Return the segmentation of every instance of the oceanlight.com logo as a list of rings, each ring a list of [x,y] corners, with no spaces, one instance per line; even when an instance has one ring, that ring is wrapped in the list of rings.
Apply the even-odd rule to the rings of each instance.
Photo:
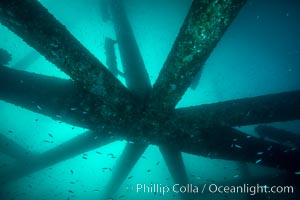
[[[260,184],[253,185],[245,184],[237,186],[226,186],[214,184],[208,184],[198,185],[188,184],[184,185],[176,184],[170,186],[161,184],[136,184],[135,191],[138,193],[151,193],[164,195],[168,193],[175,193],[198,194],[198,193],[202,194],[206,193],[215,194],[248,194],[252,196],[258,194],[294,194],[294,186],[276,186],[258,185]]]
[[[294,189],[293,186],[270,186],[264,185],[262,186],[258,184],[257,185],[253,185],[245,184],[238,186],[223,186],[214,184],[210,184],[208,187],[208,191],[211,193],[221,193],[229,194],[227,193],[236,194],[248,194],[252,196],[258,194],[292,194],[294,193]]]

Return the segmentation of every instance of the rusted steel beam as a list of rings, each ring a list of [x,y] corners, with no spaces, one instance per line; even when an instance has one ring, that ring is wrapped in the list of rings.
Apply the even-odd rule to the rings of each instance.
[[[109,129],[109,130],[119,123],[124,123],[123,119],[130,115],[119,116],[119,115],[127,109],[130,110],[131,106],[125,107],[115,107],[103,102],[103,99],[86,91],[77,85],[74,81],[36,74],[0,66],[0,99],[19,106],[23,107],[32,111],[38,113],[48,116],[56,120],[62,121],[73,125],[94,130]],[[114,124],[109,125],[112,121]]]
[[[49,13],[47,9],[43,7],[39,1],[33,0],[2,0],[0,3],[0,22],[9,29],[24,40],[29,45],[37,50],[38,52],[68,75],[76,82],[85,89],[101,97],[105,97],[105,100],[113,104],[123,105],[124,106],[131,103],[133,97],[130,93],[105,67],[97,58],[93,55],[68,31],[66,27],[59,22],[53,15]]]
[[[114,141],[108,136],[104,136],[98,137],[95,133],[91,131],[86,132],[81,134],[58,146],[43,153],[31,156],[28,156],[25,160],[18,162],[14,165],[5,170],[0,172],[0,183],[4,184],[22,177],[58,163],[76,156],[94,149],[105,145]]]
[[[154,107],[158,107],[164,109],[173,109],[182,97],[186,90],[190,85],[197,73],[201,70],[204,63],[230,24],[234,19],[247,0],[194,0],[187,16],[182,26],[174,44],[160,73],[158,78],[153,87],[153,93],[151,96],[151,105]]]
[[[291,92],[285,92],[254,97],[232,100],[227,101],[183,108],[176,109],[175,114],[178,121],[184,121],[195,127],[211,127],[215,125],[234,126],[250,125],[274,122],[296,120],[300,119],[300,91],[293,91]]]

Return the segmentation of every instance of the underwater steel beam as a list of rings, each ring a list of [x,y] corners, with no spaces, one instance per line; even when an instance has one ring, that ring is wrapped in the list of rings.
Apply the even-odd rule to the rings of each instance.
[[[119,48],[121,60],[124,72],[125,81],[128,88],[132,93],[134,95],[138,97],[139,99],[144,100],[148,97],[152,88],[150,80],[145,65],[132,29],[130,24],[123,4],[123,0],[112,0],[108,1],[112,16],[112,21],[113,21],[117,44]]]
[[[151,89],[151,85],[149,77],[143,60],[136,41],[124,7],[122,0],[114,0],[110,1],[107,1],[108,6],[107,7],[112,15],[112,19],[116,36],[116,44],[118,45],[122,64],[124,72],[124,76],[128,90],[141,101],[141,104],[145,104],[149,95]],[[112,175],[108,183],[104,192],[104,199],[113,196],[117,192],[124,181],[138,161],[141,156],[147,148],[149,144],[142,144],[126,143],[124,150],[121,155],[120,159],[117,160],[115,166],[114,166]],[[118,69],[114,69],[113,71],[118,71]],[[105,52],[109,54],[109,51]]]
[[[196,130],[187,123],[185,128],[182,123],[178,129],[173,127],[174,131],[170,133],[170,135],[177,134],[182,136],[178,136],[173,140],[169,138],[168,144],[172,144],[173,147],[182,150],[180,151],[215,159],[231,160],[243,162],[255,163],[259,165],[272,167],[274,168],[283,169],[291,172],[300,170],[300,149],[290,147],[270,141],[265,141],[261,139],[250,136],[235,129],[229,127],[215,126],[211,128],[201,129]],[[186,130],[187,134],[183,134]]]
[[[268,125],[258,125],[254,130],[258,135],[260,138],[265,139],[271,139],[269,140],[275,141],[279,143],[286,144],[300,148],[300,135],[289,131],[278,128]]]
[[[96,57],[92,54],[68,31],[66,27],[59,22],[53,15],[49,13],[47,9],[37,0],[1,0],[0,7],[0,22],[9,29],[25,41],[29,45],[35,49],[48,60],[54,64],[69,76],[83,88],[101,97],[105,97],[107,102],[110,102],[111,104],[125,106],[133,103],[133,97],[130,93],[105,67]]]
[[[178,183],[183,185],[188,183],[187,173],[186,173],[184,164],[183,159],[181,153],[176,149],[171,146],[163,145],[165,146],[160,146],[159,149],[162,154],[168,168],[174,179],[175,183]]]
[[[0,66],[0,99],[5,101],[22,107],[32,111],[38,113],[48,116],[56,120],[65,122],[72,125],[95,130],[108,129],[110,130],[117,126],[118,122],[123,123],[122,120],[125,116],[118,115],[127,107],[121,108],[111,107],[103,102],[102,98],[99,97],[84,90],[71,80],[62,79],[13,69],[6,67]],[[110,127],[110,122],[113,122]]]
[[[91,131],[86,132],[81,134],[73,138],[68,141],[61,144],[43,153],[31,156],[32,157],[28,156],[26,160],[18,162],[13,166],[5,170],[0,172],[0,183],[4,184],[35,172],[63,161],[69,159],[78,155],[100,147],[114,141],[108,136],[98,137],[95,133]]]
[[[107,185],[106,184],[106,189],[103,195],[103,199],[107,199],[113,196],[118,190],[130,172],[144,152],[148,146],[149,145],[141,144],[135,144],[127,143],[123,151],[116,164],[117,165],[113,167],[113,172]]]
[[[284,92],[275,94],[271,94],[254,97],[232,100],[209,104],[176,109],[175,114],[177,121],[188,123],[192,127],[211,127],[215,125],[234,126],[239,126],[250,125],[274,122],[298,120],[300,119],[300,91],[292,91],[290,92]]]
[[[13,65],[11,67],[15,69],[21,70],[25,70],[33,64],[31,63],[33,63],[38,59],[39,59],[41,55],[37,52],[33,50],[31,51],[27,54],[24,56]]]
[[[185,185],[188,184],[188,179],[186,171],[181,152],[174,148],[170,145],[163,145],[165,146],[160,146],[159,149],[164,159],[169,171],[173,178],[175,184]],[[180,194],[180,195],[182,199],[186,200],[190,199],[190,195],[183,193]]]
[[[129,90],[136,96],[146,104],[149,95],[152,88],[150,80],[143,60],[140,52],[127,16],[124,7],[122,0],[115,0],[109,2],[112,15],[112,18],[116,34],[116,39],[119,49],[121,57],[121,61],[123,66],[126,84]],[[127,143],[125,149],[132,149],[132,151],[124,151],[122,154],[123,159],[117,161],[116,167],[115,167],[110,181],[107,187],[106,196],[113,196],[119,188],[132,169],[140,157],[134,155],[137,153],[141,155],[144,152],[148,145],[144,143],[144,147],[140,144],[133,144]],[[176,181],[179,173],[186,174],[182,159],[180,161],[180,157],[174,156],[173,152],[165,150],[167,151],[161,151],[165,158],[173,158],[172,160],[174,165],[178,163],[176,171],[171,171],[171,175],[172,175]],[[129,166],[128,165],[127,160],[132,160]],[[124,166],[129,167],[124,170]],[[140,151],[143,147],[143,152]],[[169,162],[166,163],[170,164]]]
[[[151,106],[169,110],[174,108],[190,85],[201,68],[228,27],[237,15],[239,11],[247,0],[220,0],[216,1],[212,0],[194,0],[172,48],[153,87],[153,93],[151,96]]]
[[[17,161],[27,160],[27,157],[32,156],[32,152],[29,151],[25,149],[25,148],[18,144],[14,141],[3,134],[0,133],[0,152],[5,154],[11,157]]]

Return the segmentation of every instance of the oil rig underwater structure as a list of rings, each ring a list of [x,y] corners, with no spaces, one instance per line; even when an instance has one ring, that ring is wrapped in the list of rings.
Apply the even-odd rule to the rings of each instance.
[[[246,0],[194,0],[170,52],[155,83],[152,87],[141,55],[123,5],[122,0],[101,1],[108,9],[109,16],[104,19],[113,21],[116,37],[116,42],[107,43],[107,55],[114,44],[118,45],[127,88],[116,77],[117,73],[113,62],[107,62],[108,69],[74,37],[52,14],[36,0],[0,0],[0,22],[69,76],[72,80],[62,79],[18,70],[2,65],[0,69],[0,99],[10,103],[72,125],[89,129],[90,130],[52,149],[38,155],[24,154],[28,150],[0,133],[0,151],[16,160],[16,164],[12,167],[0,170],[0,181],[4,184],[96,148],[118,140],[128,141],[122,154],[117,161],[104,196],[112,196],[117,191],[149,144],[157,145],[175,182],[186,184],[188,180],[181,152],[217,159],[231,160],[243,163],[250,163],[285,170],[289,181],[296,181],[295,172],[300,172],[300,149],[248,135],[232,127],[296,120],[300,120],[300,91],[286,92],[176,109],[175,107],[196,76],[200,73],[206,60],[228,27],[246,2]],[[108,68],[113,68],[115,72],[110,72]],[[264,152],[260,156],[256,152]]]

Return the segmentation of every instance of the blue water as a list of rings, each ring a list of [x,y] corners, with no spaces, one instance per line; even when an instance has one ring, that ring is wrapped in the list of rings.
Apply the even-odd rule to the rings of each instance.
[[[249,0],[224,35],[205,64],[201,79],[195,91],[189,88],[176,108],[235,99],[296,90],[300,90],[300,25],[300,3],[296,0]],[[1,186],[1,199],[46,199],[99,199],[113,171],[101,169],[104,168],[113,168],[126,143],[125,141],[117,141],[88,152],[84,160],[82,154],[16,180],[8,184]],[[192,0],[125,0],[125,7],[152,84],[154,83],[178,33],[191,4]],[[41,153],[57,146],[87,130],[59,122],[52,119],[0,100],[0,133],[6,136],[31,152]],[[104,37],[116,38],[112,22],[103,22],[100,17],[100,11],[97,0],[41,0],[40,2],[92,53],[105,64]],[[139,194],[125,190],[126,185],[158,183],[169,185],[173,184],[172,178],[157,147],[151,144],[130,173],[131,179],[127,178],[113,199],[180,199],[179,195],[169,194],[163,196],[159,194]],[[4,26],[0,25],[0,48],[6,49],[13,56],[9,66],[18,69],[66,79],[70,78]],[[210,159],[183,153],[183,157],[188,177],[191,182],[201,184],[212,181],[224,183],[224,179],[231,181],[240,178],[240,172],[236,170],[240,165],[238,162]],[[253,178],[282,172],[273,169],[253,164],[247,164]],[[300,134],[300,120],[296,121],[272,123],[273,126]],[[237,195],[228,196],[223,195],[205,195],[204,199],[248,199]],[[8,156],[0,152],[0,173],[2,166],[13,165],[15,161]],[[24,66],[18,62],[28,54],[36,55],[34,62]],[[249,134],[254,135],[254,126],[237,127]],[[117,52],[117,62],[121,65],[119,54]],[[118,76],[119,80],[125,84],[124,78]],[[43,142],[46,140],[53,141],[53,143]],[[117,157],[111,159],[111,153]],[[285,195],[280,199],[288,199]]]

